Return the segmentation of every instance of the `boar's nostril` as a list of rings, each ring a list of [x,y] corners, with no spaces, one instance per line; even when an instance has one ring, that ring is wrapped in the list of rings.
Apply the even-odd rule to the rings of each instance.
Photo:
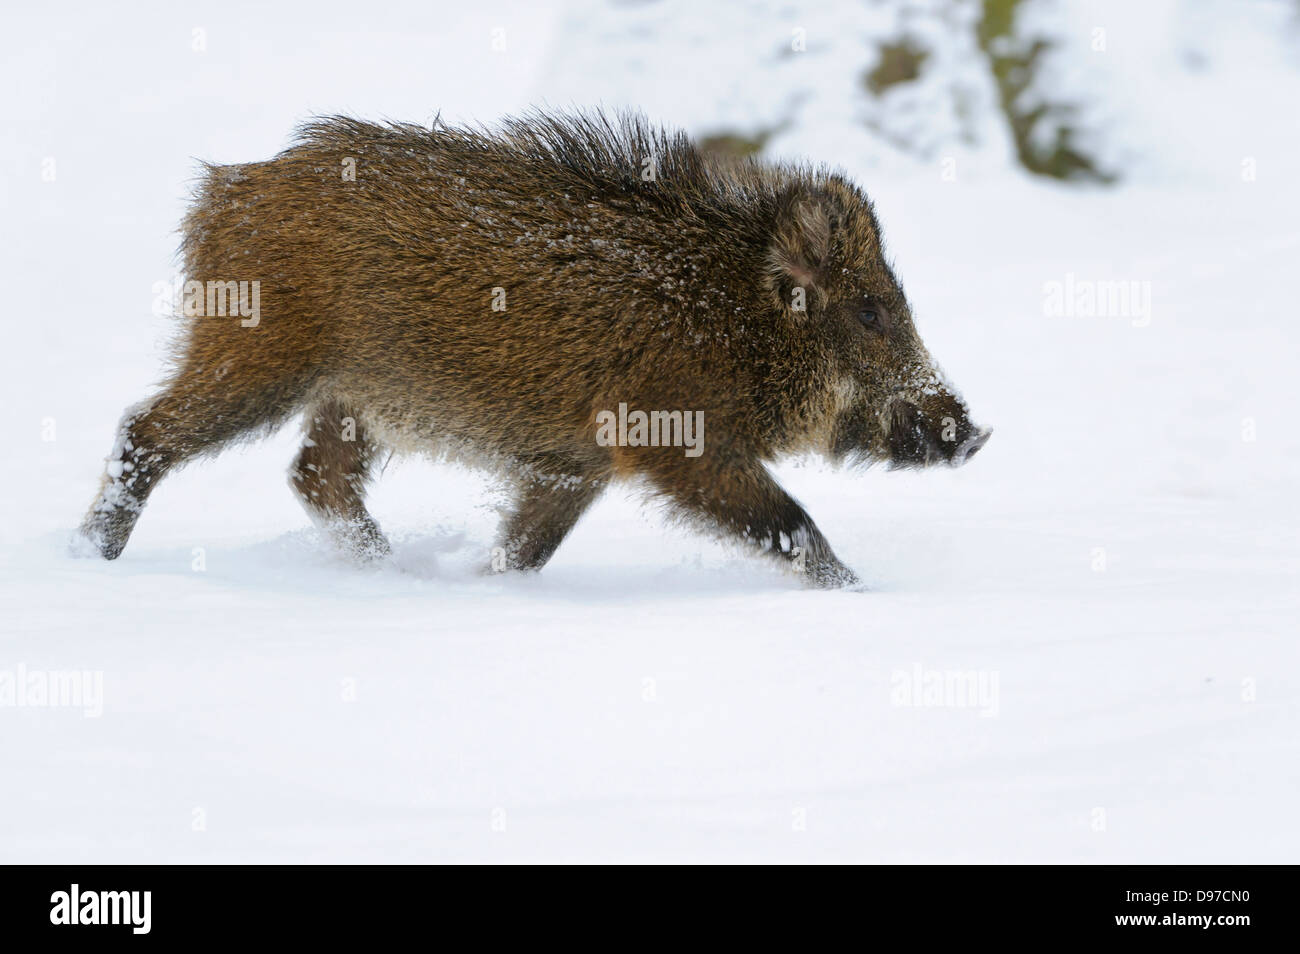
[[[992,433],[992,429],[985,428],[979,430],[959,448],[954,462],[958,464],[964,463],[974,456],[987,442]]]

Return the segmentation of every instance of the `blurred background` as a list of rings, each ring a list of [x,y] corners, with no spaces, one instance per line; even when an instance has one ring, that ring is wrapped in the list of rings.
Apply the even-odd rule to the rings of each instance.
[[[955,160],[962,173],[1012,169],[1065,182],[1102,183],[1203,172],[1249,145],[1262,149],[1288,135],[1300,52],[1300,7],[1292,0],[1148,0],[841,0],[810,4],[756,0],[573,0],[552,3],[411,4],[290,3],[272,17],[258,3],[139,3],[125,16],[87,4],[69,19],[34,4],[12,11],[23,40],[6,58],[7,128],[19,134],[5,157],[11,171],[52,154],[75,164],[97,139],[101,146],[124,139],[160,147],[161,164],[169,141],[215,161],[248,160],[282,147],[288,129],[312,111],[477,122],[540,103],[635,107],[732,152],[816,154],[880,168]]]

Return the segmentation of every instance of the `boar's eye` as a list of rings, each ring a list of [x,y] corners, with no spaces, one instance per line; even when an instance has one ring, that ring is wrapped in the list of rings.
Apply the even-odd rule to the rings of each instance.
[[[860,309],[858,315],[859,321],[868,329],[874,331],[882,331],[885,326],[886,318],[883,306],[875,303],[868,303]]]

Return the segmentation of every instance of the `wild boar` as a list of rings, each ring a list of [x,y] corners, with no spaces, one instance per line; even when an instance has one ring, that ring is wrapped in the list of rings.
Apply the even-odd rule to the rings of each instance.
[[[665,131],[637,116],[533,113],[490,129],[370,123],[338,116],[308,123],[289,148],[268,162],[208,167],[182,228],[185,283],[173,370],[160,392],[126,412],[83,532],[108,560],[119,556],[151,490],[167,471],[304,415],[306,435],[290,479],[308,512],[360,556],[382,556],[389,546],[363,501],[376,462],[393,450],[449,455],[484,467],[509,481],[516,503],[503,524],[496,569],[540,569],[606,485],[636,478],[682,517],[785,562],[818,587],[856,583],[807,513],[770,475],[765,465],[787,454],[816,452],[838,461],[911,467],[966,462],[989,438],[936,367],[917,333],[907,299],[884,255],[881,229],[867,196],[844,176],[821,168],[710,157],[682,133]]]

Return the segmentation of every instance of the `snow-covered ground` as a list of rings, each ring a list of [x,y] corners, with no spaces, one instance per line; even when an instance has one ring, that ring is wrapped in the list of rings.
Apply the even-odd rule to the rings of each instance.
[[[807,78],[780,52],[800,18],[773,4],[737,8],[714,27],[690,4],[501,7],[481,13],[420,3],[397,16],[350,4],[307,4],[268,23],[264,6],[159,3],[127,19],[99,4],[15,13],[0,105],[5,345],[0,351],[6,457],[0,488],[0,679],[72,671],[103,674],[98,708],[0,704],[0,861],[776,860],[1188,862],[1295,861],[1300,853],[1300,652],[1296,269],[1300,251],[1296,41],[1277,4],[1222,5],[1192,70],[1173,51],[1182,5],[1070,4],[1074,21],[1105,23],[1111,56],[1089,82],[1100,91],[1129,74],[1113,134],[1137,156],[1123,187],[1067,190],[1008,172],[995,143],[949,164],[890,156],[859,127],[834,54],[860,26],[856,5],[808,18]],[[171,321],[153,314],[154,283],[172,278],[171,253],[194,157],[230,162],[270,156],[310,111],[487,120],[541,101],[638,105],[698,132],[770,121],[771,103],[807,102],[772,148],[842,165],[873,194],[926,341],[995,438],[968,468],[933,473],[835,472],[812,460],[776,468],[871,591],[816,593],[741,553],[666,525],[631,494],[603,499],[539,576],[485,579],[474,572],[494,538],[496,497],[479,474],[394,459],[371,502],[397,548],[391,564],[357,570],[320,540],[285,484],[295,430],[172,475],[155,494],[124,555],[114,564],[69,557],[67,540],[93,493],[119,412],[157,382]],[[1058,303],[1117,281],[1134,291],[1122,314],[1092,317]]]

